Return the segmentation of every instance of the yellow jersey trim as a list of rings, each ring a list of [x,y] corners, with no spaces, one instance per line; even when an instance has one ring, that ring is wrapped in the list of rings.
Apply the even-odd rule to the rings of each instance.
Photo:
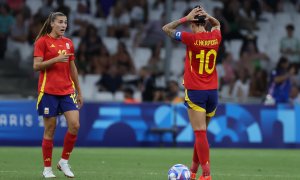
[[[192,65],[192,61],[191,63],[192,59],[192,51],[189,51],[189,59],[191,72],[193,72]]]
[[[44,92],[47,76],[46,78],[47,74],[46,69],[45,71],[42,84],[38,97],[38,99],[36,107],[38,110],[38,106],[44,94]]]
[[[44,94],[44,92],[40,92],[38,96],[37,105],[36,104],[36,109],[38,109],[38,106]]]

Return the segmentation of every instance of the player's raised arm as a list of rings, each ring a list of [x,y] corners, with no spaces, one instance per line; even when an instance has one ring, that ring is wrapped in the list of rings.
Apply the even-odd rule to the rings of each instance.
[[[206,14],[205,10],[202,10],[201,12],[201,16],[202,15],[206,16],[206,20],[209,21],[212,26],[212,27],[211,31],[216,30],[214,29],[220,30],[220,22],[218,20],[207,13]]]
[[[196,15],[200,15],[200,14],[202,10],[200,7],[196,7],[186,16],[182,18],[171,22],[163,26],[162,29],[168,36],[174,39],[178,40],[180,39],[176,39],[176,30],[177,26],[186,22],[194,21],[196,20],[195,17]]]

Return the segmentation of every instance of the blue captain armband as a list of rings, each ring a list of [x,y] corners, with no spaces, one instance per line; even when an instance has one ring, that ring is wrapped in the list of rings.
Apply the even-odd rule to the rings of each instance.
[[[181,32],[179,31],[175,31],[174,36],[175,40],[180,41],[181,41]]]

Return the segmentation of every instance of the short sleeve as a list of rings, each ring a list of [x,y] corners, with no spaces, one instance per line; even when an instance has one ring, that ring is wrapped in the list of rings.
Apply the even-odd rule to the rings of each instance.
[[[40,57],[44,58],[45,52],[45,43],[43,39],[41,38],[40,38],[35,42],[34,47],[34,57]]]
[[[185,32],[181,32],[181,40],[184,44],[188,45],[192,43],[191,42],[193,41],[193,34],[191,33]]]
[[[71,42],[70,53],[74,54],[71,56],[70,57],[70,61],[76,60],[75,59],[75,52],[73,42]]]

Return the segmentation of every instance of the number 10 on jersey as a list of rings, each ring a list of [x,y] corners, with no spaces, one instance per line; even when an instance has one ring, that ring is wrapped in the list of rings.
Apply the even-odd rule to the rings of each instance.
[[[201,74],[203,74],[204,70],[207,74],[211,74],[214,71],[216,62],[217,52],[213,49],[209,50],[206,54],[205,51],[206,50],[201,50],[199,54],[196,54],[196,60],[200,59],[199,60],[200,64],[199,65],[199,69],[198,73]],[[211,68],[210,69],[209,64],[210,58],[212,55],[213,57],[213,64]],[[191,51],[190,53],[190,58],[191,56]]]

